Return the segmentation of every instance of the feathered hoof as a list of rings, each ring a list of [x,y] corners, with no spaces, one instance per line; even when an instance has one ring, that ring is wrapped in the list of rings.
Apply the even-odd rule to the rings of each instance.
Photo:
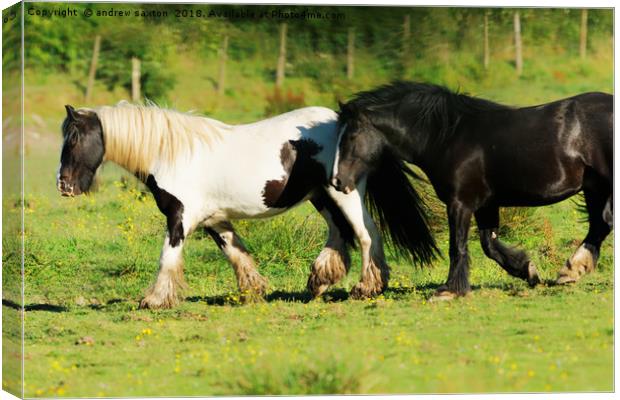
[[[260,275],[258,274],[247,277],[243,285],[240,289],[242,301],[246,303],[259,302],[264,301],[264,297],[268,289],[268,280]]]
[[[351,260],[345,250],[335,250],[331,248],[325,247],[314,262],[311,268],[311,273],[307,282],[307,288],[314,298],[321,296],[330,286],[336,283],[346,275]]]
[[[562,268],[558,273],[558,277],[556,280],[556,284],[561,285],[571,284],[575,283],[580,280],[582,276],[586,274],[585,268],[576,266],[571,266],[569,262],[567,262],[567,265]]]
[[[526,280],[527,280],[528,285],[532,288],[538,285],[541,281],[536,267],[533,262],[530,261],[528,264],[527,269],[528,276]]]
[[[314,299],[320,296],[330,287],[330,283],[324,283],[322,279],[318,276],[314,274],[311,274],[308,280],[307,285],[307,289],[311,294]]]
[[[144,297],[140,302],[140,309],[169,309],[174,307],[180,303],[183,299],[182,293],[186,288],[187,286],[181,273],[170,275],[161,275],[158,279],[146,292]]]
[[[176,296],[161,297],[151,293],[146,295],[140,302],[139,309],[169,309],[174,307],[179,304],[181,299]]]
[[[455,291],[450,290],[447,285],[441,285],[435,292],[429,301],[432,302],[440,302],[453,300],[459,297],[464,297],[468,295],[470,291],[463,293],[459,293]]]
[[[374,285],[363,282],[359,282],[351,289],[350,296],[352,299],[359,300],[371,298],[380,295],[383,291],[382,285]]]
[[[565,275],[560,275],[559,273],[559,275],[555,282],[558,285],[567,285],[576,283],[578,280],[578,278],[575,278],[571,276]]]
[[[595,269],[597,259],[587,247],[582,244],[577,250],[573,256],[567,261],[565,265],[558,273],[558,277],[555,283],[560,285],[574,283],[580,280],[585,275]]]
[[[241,292],[240,297],[240,301],[244,304],[261,303],[265,301],[265,294],[264,292],[260,292],[244,291],[246,292]]]

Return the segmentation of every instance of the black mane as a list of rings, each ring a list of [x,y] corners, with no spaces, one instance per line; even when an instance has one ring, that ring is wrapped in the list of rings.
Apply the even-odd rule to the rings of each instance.
[[[399,121],[405,122],[409,127],[413,127],[422,133],[435,134],[434,139],[441,142],[452,135],[463,117],[469,115],[474,115],[485,112],[511,109],[511,107],[451,90],[443,86],[426,83],[403,81],[396,81],[371,90],[357,93],[352,100],[342,106],[339,122],[343,123],[351,118],[355,118],[361,113],[372,115],[372,120],[378,124]]]

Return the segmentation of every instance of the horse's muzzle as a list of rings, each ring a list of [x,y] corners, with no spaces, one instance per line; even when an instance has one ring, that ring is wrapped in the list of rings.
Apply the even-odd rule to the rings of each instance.
[[[331,181],[331,185],[337,190],[344,193],[344,194],[348,194],[353,190],[348,185],[344,185],[339,177],[334,177]]]
[[[73,197],[76,195],[80,194],[79,188],[78,190],[76,186],[77,185],[72,185],[68,183],[64,180],[60,178],[57,182],[57,188],[61,193],[62,196],[69,197]]]

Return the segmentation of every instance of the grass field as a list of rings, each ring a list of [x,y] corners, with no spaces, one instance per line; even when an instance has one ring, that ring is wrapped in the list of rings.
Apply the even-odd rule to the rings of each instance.
[[[613,391],[613,235],[604,243],[597,271],[573,286],[558,287],[552,284],[560,267],[576,248],[588,229],[572,200],[535,210],[526,220],[512,224],[503,237],[508,242],[526,248],[537,265],[545,283],[534,289],[512,278],[483,255],[472,227],[470,246],[472,295],[446,303],[429,302],[430,295],[448,277],[447,233],[440,223],[436,235],[444,256],[427,269],[414,269],[407,261],[390,254],[388,260],[392,268],[390,287],[382,297],[367,301],[349,300],[347,293],[359,278],[359,254],[353,253],[353,267],[348,277],[319,300],[311,301],[304,289],[310,265],[324,244],[326,229],[319,215],[306,205],[271,220],[237,222],[236,226],[265,276],[270,279],[270,291],[264,303],[240,304],[232,270],[209,237],[197,231],[185,245],[186,277],[189,284],[186,301],[173,310],[153,311],[136,309],[142,294],[155,277],[165,224],[152,198],[133,178],[121,179],[123,175],[114,165],[105,167],[95,194],[77,198],[60,198],[54,182],[59,153],[58,128],[64,103],[78,104],[76,93],[60,79],[39,79],[27,84],[25,234],[26,239],[25,390],[26,397],[81,396],[164,396],[234,394],[405,393],[552,391]],[[519,80],[500,85],[485,84],[465,89],[510,103],[531,104],[587,90],[611,90],[610,57],[565,76],[568,82],[549,79],[544,83]],[[17,230],[5,227],[3,237],[5,354],[18,361],[17,327],[18,273]],[[235,123],[259,118],[263,108],[243,106],[233,111],[218,108],[214,113],[219,118]],[[5,221],[19,217],[19,198],[4,194],[3,207]],[[19,391],[18,372],[4,365],[3,389]],[[180,75],[179,86],[188,90],[184,101],[191,104],[201,91]],[[112,102],[116,95],[105,92],[97,101]],[[579,70],[567,64],[558,64],[557,69]],[[313,104],[321,104],[321,98],[309,96]]]
[[[507,275],[483,255],[472,231],[471,247],[473,295],[448,303],[429,303],[428,298],[447,275],[447,259],[439,260],[432,269],[413,269],[405,260],[389,257],[393,272],[390,290],[372,302],[347,300],[347,292],[359,277],[359,258],[356,253],[351,274],[321,300],[310,302],[304,288],[310,264],[322,247],[325,231],[321,218],[306,205],[273,220],[241,222],[236,225],[272,286],[265,303],[240,305],[232,272],[212,240],[200,232],[192,236],[186,247],[187,301],[173,311],[136,310],[142,292],[153,280],[165,225],[152,199],[132,184],[120,182],[116,168],[105,169],[97,194],[73,199],[60,198],[48,182],[56,160],[56,154],[39,154],[36,163],[26,164],[31,191],[26,200],[26,301],[27,305],[25,342],[26,396],[116,396],[240,394],[464,392],[613,390],[613,274],[612,239],[605,242],[598,270],[575,286],[561,287],[545,284],[533,290]],[[527,247],[547,283],[554,279],[556,272],[586,232],[573,203],[569,201],[534,211],[527,225],[509,234],[507,240]],[[447,236],[440,231],[438,238],[445,255]],[[5,305],[5,318],[15,317],[16,311]],[[11,388],[11,380],[5,378],[5,388]]]

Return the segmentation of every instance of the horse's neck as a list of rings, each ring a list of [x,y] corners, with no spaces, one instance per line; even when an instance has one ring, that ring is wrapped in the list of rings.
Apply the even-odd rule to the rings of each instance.
[[[143,143],[142,138],[138,136],[136,132],[129,132],[128,130],[126,135],[121,135],[120,132],[106,132],[104,129],[104,137],[105,149],[104,160],[114,163],[131,173],[137,175],[148,174],[150,167],[141,156],[141,150]]]
[[[428,143],[428,135],[425,133],[420,134],[416,132],[411,128],[407,128],[404,132],[396,131],[388,133],[384,133],[384,137],[388,147],[392,153],[396,155],[400,158],[410,163],[418,165],[424,163],[426,158]]]
[[[191,154],[197,151],[204,152],[213,145],[209,140],[198,135],[179,135],[175,138],[173,133],[167,133],[163,135],[158,135],[143,129],[127,130],[125,134],[121,132],[114,132],[103,136],[106,144],[105,160],[115,163],[129,172],[138,175],[147,175],[155,169],[166,168],[173,168],[181,162],[189,159]],[[219,133],[224,131],[228,126],[213,120],[218,125],[212,140],[218,140]]]

